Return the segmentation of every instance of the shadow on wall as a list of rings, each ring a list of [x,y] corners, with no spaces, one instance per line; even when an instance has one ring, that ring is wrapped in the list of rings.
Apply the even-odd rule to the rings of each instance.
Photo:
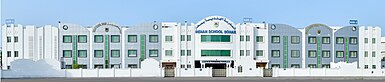
[[[56,60],[52,59],[46,59],[35,61],[28,59],[20,59],[12,62],[11,63],[11,68],[8,70],[4,70],[2,74],[2,78],[12,78],[31,77],[64,77],[65,73],[65,71],[60,69],[60,62]]]

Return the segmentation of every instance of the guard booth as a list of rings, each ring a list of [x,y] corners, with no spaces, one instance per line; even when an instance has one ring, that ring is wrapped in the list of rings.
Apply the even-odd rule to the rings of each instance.
[[[211,67],[212,69],[212,76],[215,77],[226,77],[227,72],[226,68],[230,67],[230,66],[232,62],[230,61],[202,61],[202,65],[203,64],[205,68]]]
[[[175,77],[175,70],[176,62],[163,62],[162,65],[162,67],[166,68],[165,69],[164,73],[164,77]]]

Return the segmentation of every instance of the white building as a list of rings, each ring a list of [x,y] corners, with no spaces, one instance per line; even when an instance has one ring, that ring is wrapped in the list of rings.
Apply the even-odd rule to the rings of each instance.
[[[359,66],[360,68],[371,69],[376,69],[381,68],[381,47],[381,28],[376,26],[376,27],[369,26],[365,27],[366,26],[361,26],[359,32],[360,36],[359,34]]]

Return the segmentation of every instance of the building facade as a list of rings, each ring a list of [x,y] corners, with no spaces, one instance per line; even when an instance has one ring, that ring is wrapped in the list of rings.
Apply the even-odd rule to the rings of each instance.
[[[223,16],[211,16],[201,20],[196,23],[186,22],[181,23],[177,22],[154,22],[146,23],[130,26],[121,26],[115,23],[109,22],[102,22],[92,26],[84,26],[68,23],[59,22],[58,27],[48,25],[42,27],[7,24],[2,26],[2,52],[4,53],[2,57],[2,69],[10,69],[10,63],[15,60],[20,59],[29,59],[33,60],[48,59],[55,59],[61,62],[63,69],[75,69],[79,68],[88,69],[105,69],[114,68],[118,69],[131,68],[141,68],[141,62],[146,59],[154,59],[160,62],[160,66],[167,69],[180,68],[213,68],[213,71],[222,71],[228,68],[235,68],[239,71],[260,68],[330,68],[330,63],[344,62],[351,63],[356,62],[359,68],[376,69],[381,67],[381,49],[380,45],[381,37],[381,29],[378,27],[352,25],[335,27],[322,24],[312,24],[303,28],[297,28],[286,24],[243,22],[244,23],[235,23]]]

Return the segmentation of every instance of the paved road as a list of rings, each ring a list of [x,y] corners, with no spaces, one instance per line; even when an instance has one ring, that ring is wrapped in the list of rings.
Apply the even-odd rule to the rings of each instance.
[[[321,77],[305,77],[297,78],[299,77],[293,78],[288,78],[290,77],[282,78],[263,78],[259,77],[249,78],[241,77],[243,78],[233,78],[229,77],[225,78],[225,77],[205,78],[162,78],[156,77],[158,78],[34,78],[14,79],[2,79],[1,82],[385,82],[385,77],[377,77],[373,78],[365,77],[340,77],[338,78],[334,77],[330,78],[326,77],[319,78]]]

